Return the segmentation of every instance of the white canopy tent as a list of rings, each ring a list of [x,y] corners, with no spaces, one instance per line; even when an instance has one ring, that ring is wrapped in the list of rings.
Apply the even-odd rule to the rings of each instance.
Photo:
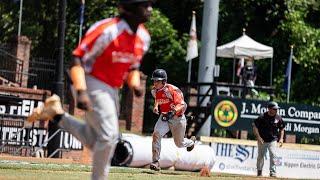
[[[272,76],[273,56],[273,48],[262,44],[258,42],[257,42],[248,36],[244,32],[242,36],[235,40],[226,44],[217,47],[217,57],[232,58],[234,59],[234,68],[233,73],[235,70],[235,59],[250,57],[253,57],[254,59],[255,60],[267,58],[271,58],[270,79],[270,87],[272,84]],[[234,72],[233,74],[233,82],[234,80]]]

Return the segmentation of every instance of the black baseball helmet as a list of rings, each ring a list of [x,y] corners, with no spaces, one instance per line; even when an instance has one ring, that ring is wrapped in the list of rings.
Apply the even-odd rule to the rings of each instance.
[[[164,80],[167,81],[167,74],[165,70],[163,69],[157,69],[153,71],[151,80],[162,81]]]
[[[153,0],[119,0],[119,4],[130,4],[144,2],[153,2]]]

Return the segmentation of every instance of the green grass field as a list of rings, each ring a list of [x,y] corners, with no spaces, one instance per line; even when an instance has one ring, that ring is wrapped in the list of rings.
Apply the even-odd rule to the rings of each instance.
[[[10,179],[14,180],[21,179],[57,179],[61,180],[68,179],[90,179],[91,167],[86,165],[74,164],[61,164],[32,162],[9,160],[0,160],[0,179]],[[192,180],[201,179],[205,180],[224,179],[224,180],[231,179],[245,180],[246,179],[267,179],[265,178],[258,178],[251,176],[243,176],[227,174],[216,174],[212,173],[210,177],[201,177],[199,172],[174,171],[172,170],[163,170],[159,172],[155,172],[148,169],[138,168],[112,167],[110,174],[110,180],[162,180],[166,179],[171,180]]]

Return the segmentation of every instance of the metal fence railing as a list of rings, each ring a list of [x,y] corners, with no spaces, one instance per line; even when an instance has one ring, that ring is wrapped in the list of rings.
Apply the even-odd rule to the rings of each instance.
[[[2,81],[7,81],[3,83],[12,83],[18,85],[16,86],[21,86],[23,73],[23,60],[19,59],[15,56],[11,54],[5,50],[0,47],[0,74]]]
[[[53,59],[44,58],[40,57],[31,57],[29,63],[29,74],[35,74],[35,76],[29,77],[28,82],[28,87],[31,88],[35,86],[40,89],[45,89],[50,90],[52,89],[52,85],[55,79],[55,60]]]

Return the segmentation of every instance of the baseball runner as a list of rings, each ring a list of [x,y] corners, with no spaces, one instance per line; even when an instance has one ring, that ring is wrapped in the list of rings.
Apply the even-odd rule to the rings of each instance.
[[[184,98],[182,93],[180,89],[173,85],[167,83],[167,74],[165,70],[161,69],[156,69],[152,75],[153,84],[154,86],[151,92],[155,100],[153,112],[160,115],[158,120],[154,128],[152,146],[152,159],[153,161],[150,165],[150,169],[157,171],[161,170],[159,161],[160,159],[161,143],[161,138],[170,130],[172,134],[175,143],[178,148],[187,147],[187,151],[191,151],[194,147],[195,138],[193,135],[190,139],[184,138],[186,129],[186,118],[184,113],[187,108],[187,104],[184,102]]]
[[[45,102],[44,107],[36,109],[28,119],[31,122],[39,119],[46,120],[53,120],[61,127],[72,134],[93,152],[93,156],[92,179],[97,180],[107,179],[110,166],[110,162],[114,152],[118,137],[118,90],[122,85],[125,78],[129,86],[137,96],[141,95],[140,78],[140,74],[138,70],[143,56],[149,48],[150,40],[150,36],[143,24],[149,19],[152,11],[152,4],[151,0],[119,0],[118,8],[120,16],[99,21],[92,26],[88,31],[78,47],[73,51],[74,61],[70,70],[70,74],[73,85],[77,93],[77,107],[87,111],[86,116],[86,122],[78,120],[63,110],[60,102],[60,98],[56,95],[49,97]]]

